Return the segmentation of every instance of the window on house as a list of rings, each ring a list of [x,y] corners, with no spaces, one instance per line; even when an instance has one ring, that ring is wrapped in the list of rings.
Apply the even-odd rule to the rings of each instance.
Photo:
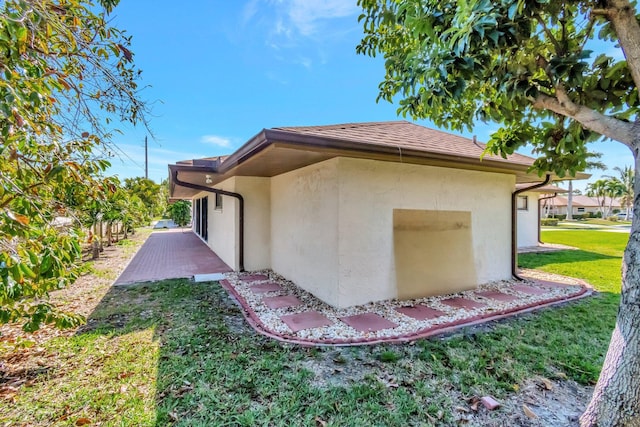
[[[585,208],[583,207],[578,207],[577,210],[578,213],[583,213],[585,212]]]
[[[222,200],[222,195],[216,193],[215,196],[215,209],[218,210],[222,210],[223,205]]]
[[[517,199],[517,210],[528,210],[528,196],[518,196]]]

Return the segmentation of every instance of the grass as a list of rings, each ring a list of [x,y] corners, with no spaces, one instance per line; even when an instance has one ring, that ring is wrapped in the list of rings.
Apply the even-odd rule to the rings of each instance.
[[[618,299],[620,254],[626,235],[593,231],[556,231],[543,234],[545,240],[577,246],[582,250],[520,257],[522,265],[584,277],[604,293],[594,298],[483,327],[466,329],[452,336],[419,341],[412,345],[383,345],[342,348],[308,348],[283,344],[257,334],[245,324],[240,312],[217,283],[194,283],[184,280],[170,280],[151,285],[111,288],[91,315],[88,324],[69,337],[54,338],[43,344],[28,380],[8,405],[0,404],[0,425],[74,425],[83,420],[107,426],[134,425],[218,426],[291,425],[395,425],[456,424],[459,413],[456,407],[465,405],[469,397],[491,394],[501,400],[535,377],[570,378],[587,385],[596,381],[613,326]]]
[[[543,231],[542,238],[543,242],[557,243],[580,248],[576,251],[565,251],[536,254],[519,255],[519,263],[522,267],[538,269],[574,277],[582,278],[594,286],[600,291],[619,295],[621,284],[621,258],[628,239],[628,234],[590,230],[559,230],[557,231]]]

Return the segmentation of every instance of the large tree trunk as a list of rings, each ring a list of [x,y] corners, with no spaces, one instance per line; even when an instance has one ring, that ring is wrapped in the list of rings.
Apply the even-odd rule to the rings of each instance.
[[[582,426],[598,427],[611,426],[640,426],[640,221],[638,217],[640,213],[640,149],[634,150],[635,164],[635,191],[633,207],[633,219],[629,241],[624,253],[622,269],[622,287],[621,300],[616,324],[602,370],[591,401],[580,420]],[[640,121],[633,124],[636,129],[636,148],[640,146]]]

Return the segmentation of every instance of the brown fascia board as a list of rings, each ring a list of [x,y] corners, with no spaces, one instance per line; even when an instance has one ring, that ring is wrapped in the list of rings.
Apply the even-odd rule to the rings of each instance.
[[[232,154],[223,160],[219,158],[214,165],[209,167],[193,165],[169,165],[170,170],[199,171],[222,175],[256,155],[271,145],[281,145],[302,150],[311,148],[315,151],[334,150],[340,152],[361,153],[365,159],[367,155],[388,156],[390,160],[394,158],[406,158],[429,159],[461,164],[483,168],[489,168],[497,171],[510,172],[527,172],[531,165],[514,162],[458,156],[450,154],[431,152],[395,146],[362,143],[342,139],[303,134],[275,129],[263,129]]]
[[[217,173],[221,174],[226,172],[257,154],[269,146],[270,142],[267,136],[269,130],[263,129],[232,154],[225,158],[220,164]]]
[[[484,159],[465,157],[406,148],[401,146],[392,146],[373,144],[367,144],[335,138],[329,138],[284,131],[280,130],[269,129],[264,131],[267,139],[273,142],[283,142],[290,146],[303,148],[308,147],[313,147],[317,149],[334,149],[367,154],[378,154],[386,155],[398,158],[409,157],[432,159],[464,164],[482,166],[511,171],[525,171],[532,165],[527,165],[506,161],[499,161]]]
[[[271,144],[284,143],[289,147],[303,149],[312,147],[319,151],[326,149],[355,152],[366,154],[375,154],[382,155],[433,159],[478,166],[484,166],[505,171],[525,171],[531,166],[507,161],[498,161],[485,159],[481,160],[472,158],[398,147],[372,144],[366,144],[335,138],[321,137],[274,129],[264,129],[222,162],[216,173],[223,174],[237,166],[266,148]]]

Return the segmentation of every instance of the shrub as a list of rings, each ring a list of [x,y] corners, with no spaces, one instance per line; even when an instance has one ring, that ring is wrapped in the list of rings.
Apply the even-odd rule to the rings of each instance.
[[[542,218],[541,221],[541,226],[557,226],[559,222],[559,219],[555,218]]]
[[[619,221],[618,217],[616,216],[609,216],[607,219],[608,221],[617,222]]]

